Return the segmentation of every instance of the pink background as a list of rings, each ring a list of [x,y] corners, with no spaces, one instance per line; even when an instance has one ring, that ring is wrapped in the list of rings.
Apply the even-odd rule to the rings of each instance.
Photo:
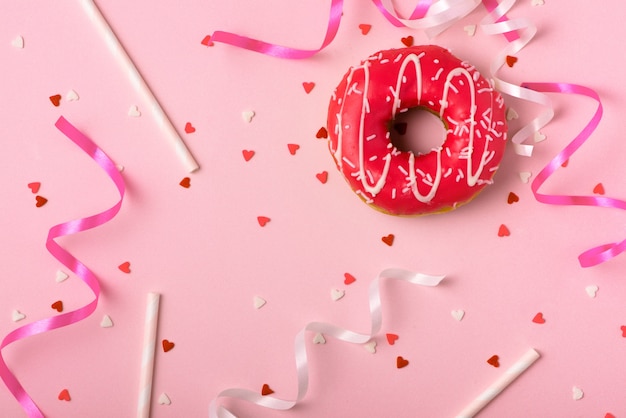
[[[311,390],[294,410],[279,413],[239,401],[225,401],[233,412],[244,417],[395,416],[453,417],[531,346],[543,357],[479,415],[485,417],[626,417],[626,345],[620,327],[626,324],[626,255],[587,270],[578,266],[577,255],[594,246],[625,238],[626,213],[611,209],[548,206],[537,202],[518,172],[537,172],[578,133],[593,115],[596,103],[584,97],[552,95],[557,117],[542,131],[548,139],[538,144],[533,158],[518,157],[509,146],[495,183],[470,204],[446,215],[396,219],[371,210],[350,192],[316,131],[325,124],[328,97],[348,67],[378,50],[401,47],[401,37],[413,35],[416,43],[439,43],[488,74],[489,62],[506,43],[502,36],[466,35],[463,26],[479,23],[486,13],[482,5],[431,42],[421,31],[394,28],[369,2],[346,0],[339,33],[331,46],[311,59],[293,61],[277,59],[223,45],[208,48],[199,41],[218,28],[300,48],[318,48],[328,19],[328,2],[272,0],[262,2],[192,1],[99,1],[101,9],[201,165],[187,190],[177,183],[187,175],[148,110],[82,10],[79,1],[3,0],[0,10],[1,224],[3,234],[1,255],[0,330],[3,336],[21,324],[53,315],[50,304],[61,299],[67,311],[87,304],[94,298],[77,276],[56,284],[55,272],[63,267],[45,250],[45,238],[51,225],[100,212],[116,202],[116,190],[99,168],[52,125],[62,114],[122,165],[129,190],[120,214],[106,225],[58,241],[99,275],[104,292],[95,314],[78,324],[15,343],[2,351],[9,365],[48,417],[129,416],[135,414],[146,292],[162,292],[158,338],[175,342],[173,351],[157,350],[152,417],[207,416],[209,402],[223,389],[237,386],[259,391],[267,383],[279,398],[293,399],[297,391],[292,339],[310,321],[326,321],[360,332],[369,331],[368,284],[384,268],[395,267],[448,276],[438,288],[424,288],[394,281],[383,281],[383,330],[376,337],[377,353],[328,337],[325,346],[308,342]],[[623,131],[624,103],[623,4],[619,1],[592,2],[547,0],[542,7],[525,0],[514,6],[508,17],[529,17],[539,29],[538,35],[519,55],[516,65],[498,72],[505,80],[573,82],[598,90],[606,110],[597,132],[543,188],[546,193],[590,195],[600,181],[609,197],[626,198]],[[511,133],[543,111],[540,106],[506,99],[521,117],[511,123]],[[1,416],[23,416],[20,407],[7,390],[0,390]],[[54,107],[47,97],[74,89],[81,99]],[[39,209],[27,184],[37,181],[49,203]],[[331,289],[345,289],[345,297],[335,302],[330,297]],[[105,313],[114,320],[112,329],[98,326]],[[268,300],[263,309],[253,309],[255,294]],[[498,238],[498,225],[506,223],[512,235]],[[14,308],[28,316],[21,323],[11,321]],[[64,387],[72,394],[70,403],[56,399]],[[26,40],[23,50],[10,45],[18,34]],[[144,113],[137,119],[126,114],[134,104]],[[248,109],[257,113],[249,125],[240,114]],[[169,406],[156,404],[161,392],[172,398]],[[396,234],[392,248],[382,243],[381,236]],[[588,284],[600,287],[595,299],[585,293]],[[396,356],[410,360],[407,368],[396,369]],[[400,335],[394,346],[387,344],[385,332]],[[460,323],[450,315],[457,308],[467,313]],[[500,357],[499,369],[486,364],[492,354]],[[574,385],[585,392],[581,401],[571,397]],[[261,229],[256,216],[269,216],[272,222]],[[352,285],[342,283],[346,271],[358,278]],[[400,11],[408,12],[413,1],[397,1]],[[116,268],[125,261],[132,263],[130,275]],[[315,178],[322,170],[330,173],[326,185]],[[531,322],[537,312],[544,313],[545,325]],[[257,153],[248,163],[241,157],[244,149]],[[521,197],[518,203],[507,205],[509,191]],[[362,36],[358,24],[372,24],[371,32]],[[317,84],[310,94],[304,93],[303,81]],[[187,121],[197,129],[192,135],[182,132]],[[287,143],[300,145],[296,155],[289,155]]]

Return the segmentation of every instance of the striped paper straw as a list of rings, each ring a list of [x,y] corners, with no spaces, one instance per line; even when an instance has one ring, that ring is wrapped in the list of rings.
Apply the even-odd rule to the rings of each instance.
[[[137,415],[138,418],[149,418],[150,412],[155,350],[159,308],[160,294],[156,293],[148,293],[147,300],[145,322],[143,348],[141,362],[140,380]]]
[[[128,75],[133,86],[149,105],[153,115],[161,129],[164,130],[177,155],[183,163],[186,170],[193,172],[199,169],[199,165],[193,157],[161,106],[123,47],[93,0],[82,0],[82,5],[88,16],[106,42],[108,48]]]
[[[533,349],[529,349],[519,360],[508,369],[506,370],[504,374],[483,392],[468,405],[456,418],[469,418],[473,417],[515,380],[540,357],[539,353]]]

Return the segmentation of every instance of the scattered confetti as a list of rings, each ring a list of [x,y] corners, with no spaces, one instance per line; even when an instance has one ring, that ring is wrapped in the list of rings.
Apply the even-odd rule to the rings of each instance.
[[[344,273],[344,284],[349,285],[355,282],[356,280],[356,278],[354,276],[349,273]]]
[[[539,312],[533,317],[532,322],[539,324],[544,324],[545,322],[545,320],[542,313],[540,312]]]
[[[59,393],[58,398],[58,399],[64,401],[68,401],[68,403],[71,399],[69,392],[67,389],[64,389]]]
[[[325,344],[326,342],[325,338],[324,338],[323,334],[317,332],[313,339],[313,343],[316,344]]]
[[[546,138],[546,136],[542,133],[540,131],[536,131],[538,132],[535,132],[533,138],[535,143],[538,143],[544,141]]]
[[[242,112],[242,118],[246,123],[250,123],[254,117],[255,116],[255,112],[251,110],[247,110]]]
[[[166,339],[163,339],[162,342],[162,347],[164,352],[168,352],[172,350],[175,346],[176,345],[172,342]]]
[[[370,340],[370,341],[364,344],[363,346],[365,350],[372,354],[375,354],[376,352],[376,348],[377,344],[375,340]]]
[[[264,306],[267,302],[266,300],[259,296],[254,296],[253,301],[253,305],[255,309],[259,309]]]
[[[514,65],[518,60],[518,58],[513,56],[507,55],[506,58],[506,63],[509,67],[513,67]]]
[[[603,195],[605,194],[605,191],[602,183],[599,183],[593,188],[593,192],[594,194]]]
[[[179,183],[179,185],[185,188],[190,188],[190,177],[184,177]]]
[[[190,134],[195,132],[196,130],[196,128],[189,122],[188,121],[185,125],[184,129],[187,134]]]
[[[338,289],[332,289],[331,292],[331,298],[333,301],[337,301],[344,297],[345,295],[345,291]]]
[[[508,204],[512,204],[517,202],[519,201],[519,197],[513,192],[510,192],[507,198],[507,202]]]
[[[269,222],[270,222],[271,219],[268,217],[262,216],[258,216],[257,219],[258,222],[261,227],[267,226],[265,225]]]
[[[11,40],[11,44],[14,48],[23,49],[24,47],[24,38],[20,35],[19,35],[15,37],[15,38]]]
[[[519,175],[521,181],[526,184],[528,183],[531,176],[532,175],[531,172],[520,172]]]
[[[327,182],[328,178],[328,173],[327,171],[323,171],[323,172],[316,174],[316,178],[323,184],[324,184]]]
[[[302,84],[305,91],[308,94],[312,91],[315,86],[315,83],[313,82],[303,82]]]
[[[402,357],[402,356],[398,356],[396,360],[396,367],[399,369],[406,367],[409,363],[410,362]]]
[[[487,361],[487,363],[496,368],[498,368],[500,365],[499,360],[499,356],[497,355],[492,355]]]
[[[56,283],[60,283],[63,282],[69,278],[69,275],[63,271],[61,270],[57,270],[55,275],[55,279]]]
[[[545,4],[545,1],[543,0],[531,0],[531,5],[534,6],[541,6]]]
[[[263,384],[261,391],[262,396],[266,396],[274,393],[274,389],[273,391],[268,384]]]
[[[51,308],[55,310],[60,313],[61,312],[63,311],[63,302],[59,300],[51,304]]]
[[[49,99],[54,106],[57,107],[60,105],[61,97],[62,99],[61,95],[57,94],[49,97]]]
[[[388,235],[381,238],[381,240],[387,245],[392,247],[395,237],[393,234],[388,234]]]
[[[409,47],[413,46],[414,42],[414,40],[413,36],[410,36],[409,34],[409,36],[401,38],[401,42],[407,47]]]
[[[211,37],[210,35],[206,35],[201,42],[201,44],[207,46],[207,47],[211,47],[215,44],[211,41]]]
[[[158,404],[163,405],[171,405],[171,401],[169,397],[166,393],[161,393],[158,399]]]
[[[22,313],[18,310],[13,310],[12,313],[12,319],[14,322],[18,322],[26,318],[26,315]]]
[[[36,207],[41,207],[45,205],[48,201],[45,197],[37,195],[35,199],[36,201]]]
[[[40,189],[41,183],[39,182],[32,182],[27,185],[28,187],[31,191],[34,194],[38,193],[39,189]]]
[[[129,117],[139,117],[141,116],[141,112],[139,110],[137,105],[131,105],[127,113]]]
[[[476,29],[477,28],[475,24],[471,24],[473,25],[468,25],[464,26],[464,30],[467,34],[468,36],[472,37],[475,35]]]
[[[105,328],[109,328],[114,326],[113,322],[109,315],[104,315],[100,323],[100,327]]]
[[[126,261],[127,262],[124,262],[118,266],[118,269],[123,272],[129,274],[131,271],[130,266],[130,262]]]
[[[298,144],[287,144],[289,152],[291,155],[295,155],[297,151],[300,147]]]
[[[316,136],[316,138],[321,139],[329,138],[328,137],[328,132],[326,128],[327,127],[322,127],[317,131]]]
[[[399,336],[395,334],[389,333],[387,333],[386,336],[387,342],[388,340],[389,345],[394,345],[397,340],[398,340]]]
[[[498,231],[498,235],[499,237],[503,237],[510,236],[510,231],[506,225],[502,224],[501,224]]]
[[[572,396],[575,401],[582,399],[584,396],[583,390],[577,387],[575,385],[572,389]]]
[[[451,313],[452,316],[455,320],[460,321],[464,318],[465,313],[464,310],[459,309],[457,310],[452,310]]]
[[[251,158],[255,155],[255,151],[251,150],[243,150],[242,153],[243,157],[245,161],[250,161]]]
[[[362,35],[367,35],[371,29],[372,26],[369,24],[359,24],[359,26],[358,26],[361,31]]]
[[[595,298],[597,293],[599,289],[597,285],[590,285],[584,288],[587,295],[591,298]]]
[[[506,117],[507,121],[518,119],[519,117],[518,113],[512,108],[507,108],[506,113]]]
[[[79,100],[79,96],[78,96],[77,92],[72,89],[71,89],[66,93],[65,98],[68,102],[76,101]]]

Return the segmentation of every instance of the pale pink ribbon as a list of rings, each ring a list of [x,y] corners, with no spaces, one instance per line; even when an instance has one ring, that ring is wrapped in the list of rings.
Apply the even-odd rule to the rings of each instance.
[[[97,306],[100,294],[100,286],[97,278],[91,270],[57,243],[55,239],[64,236],[91,229],[110,221],[120,210],[125,192],[125,183],[115,165],[99,147],[79,131],[64,118],[60,117],[56,122],[55,126],[94,160],[107,174],[115,184],[120,196],[119,201],[111,208],[95,215],[59,224],[50,228],[46,241],[46,248],[54,257],[89,286],[95,297],[93,301],[78,309],[55,316],[36,321],[20,327],[7,334],[0,345],[0,376],[8,388],[20,404],[28,416],[32,418],[40,418],[44,415],[8,367],[1,354],[1,350],[10,344],[31,336],[39,334],[76,323],[86,318],[93,313]]]
[[[380,282],[383,278],[398,280],[421,286],[436,286],[443,280],[445,276],[432,276],[401,269],[385,269],[370,283],[369,292],[369,302],[371,327],[369,333],[360,333],[345,329],[332,324],[317,322],[312,322],[308,324],[296,335],[294,348],[298,386],[297,397],[293,400],[286,400],[271,396],[264,396],[260,393],[246,389],[234,388],[221,391],[212,401],[209,407],[209,417],[214,418],[235,418],[232,413],[217,403],[220,398],[233,398],[250,402],[263,407],[279,410],[290,409],[303,399],[308,389],[309,378],[306,339],[306,332],[314,332],[333,337],[341,341],[356,344],[364,344],[371,340],[380,330],[382,325],[382,315],[380,291]]]

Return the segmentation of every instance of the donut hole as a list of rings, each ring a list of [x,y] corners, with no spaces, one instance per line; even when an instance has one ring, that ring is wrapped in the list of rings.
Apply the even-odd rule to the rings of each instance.
[[[391,143],[399,150],[404,152],[408,152],[412,151],[415,155],[426,154],[441,146],[445,140],[446,136],[446,127],[440,118],[431,111],[424,107],[416,107],[396,115],[396,118],[389,123],[390,139]]]

